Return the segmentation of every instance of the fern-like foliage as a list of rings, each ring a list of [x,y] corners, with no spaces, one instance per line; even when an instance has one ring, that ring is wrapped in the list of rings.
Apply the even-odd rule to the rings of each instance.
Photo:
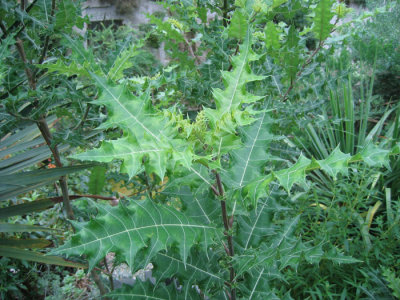
[[[136,201],[128,206],[120,205],[114,208],[106,205],[94,204],[99,212],[97,218],[86,223],[80,223],[74,222],[77,232],[68,243],[53,251],[54,254],[76,255],[86,254],[91,269],[109,252],[118,252],[132,269],[145,266],[160,251],[172,246],[177,247],[183,263],[185,264],[191,247],[196,244],[206,248],[218,233],[215,226],[200,224],[190,219],[180,212],[170,207],[157,205],[148,199],[144,201]],[[141,261],[134,260],[140,250]]]

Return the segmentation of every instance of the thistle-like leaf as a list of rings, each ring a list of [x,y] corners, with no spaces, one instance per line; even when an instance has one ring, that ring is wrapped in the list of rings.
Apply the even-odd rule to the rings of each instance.
[[[334,25],[330,23],[334,15],[332,11],[332,6],[333,0],[320,0],[320,1],[315,9],[315,12],[314,25],[312,29],[316,36],[320,41],[324,40],[329,36]]]
[[[52,63],[38,64],[37,67],[39,68],[43,68],[47,69],[48,72],[57,72],[61,74],[63,74],[67,76],[71,76],[76,75],[86,77],[90,76],[88,69],[89,64],[87,62],[82,65],[80,65],[74,61],[73,61],[68,65],[63,62],[64,61],[60,59],[56,61],[58,62]]]
[[[249,62],[257,60],[260,57],[254,53],[251,48],[251,31],[249,27],[246,33],[243,44],[240,45],[239,51],[239,55],[232,57],[232,71],[223,71],[222,76],[225,87],[224,91],[218,88],[213,89],[213,94],[215,101],[216,109],[206,108],[204,111],[217,138],[212,146],[216,149],[220,149],[221,142],[222,136],[228,134],[235,135],[236,127],[250,124],[256,120],[252,117],[255,113],[252,109],[252,104],[265,97],[250,94],[246,89],[246,84],[255,81],[261,80],[265,77],[256,75],[252,73]],[[244,108],[242,106],[243,104],[251,104]],[[218,138],[220,134],[221,138]]]
[[[121,288],[117,289],[106,295],[108,298],[122,300],[142,299],[145,300],[151,299],[156,300],[174,300],[185,299],[175,286],[174,284],[169,284],[168,286],[165,284],[160,284],[156,287],[148,281],[143,282],[138,279],[133,286],[125,285]]]
[[[274,199],[270,195],[269,197],[260,199],[258,204],[255,209],[251,211],[248,215],[238,215],[238,237],[237,241],[240,247],[244,250],[251,248],[255,248],[259,247],[262,242],[265,241],[276,233],[276,226],[272,223],[273,214],[284,208],[279,207]]]
[[[370,143],[364,147],[359,153],[355,155],[355,157],[360,159],[370,166],[385,166],[390,169],[389,162],[389,155],[391,151],[384,149],[383,149],[376,145],[372,143]]]
[[[336,180],[337,174],[341,172],[344,176],[348,174],[348,168],[347,166],[351,156],[350,154],[344,154],[344,153],[340,151],[339,146],[335,148],[335,149],[326,159],[317,161],[322,170],[326,171],[325,172]]]
[[[323,169],[329,175],[335,178],[340,173],[346,175],[349,163],[361,161],[365,162],[368,166],[379,167],[384,166],[388,168],[390,167],[389,160],[390,155],[398,154],[400,148],[396,145],[390,150],[384,149],[374,144],[370,143],[353,156],[343,153],[337,148],[324,160],[311,160],[301,155],[296,163],[291,167],[274,172],[268,175],[259,177],[246,185],[243,189],[242,196],[245,198],[249,198],[254,204],[260,197],[264,197],[268,195],[269,188],[269,184],[273,181],[277,179],[280,185],[284,187],[289,194],[294,184],[298,184],[307,188],[306,177],[307,172],[317,169]]]
[[[269,21],[265,27],[264,31],[265,33],[266,38],[265,39],[266,46],[268,49],[272,49],[275,50],[279,49],[281,45],[280,43],[279,36],[279,32],[274,22],[270,21]]]
[[[239,289],[244,295],[243,299],[256,300],[280,300],[280,298],[276,296],[275,292],[270,286],[269,281],[271,277],[268,269],[262,266],[258,266],[255,268],[245,276],[245,280],[239,284]]]
[[[248,29],[249,25],[248,21],[246,17],[242,12],[241,10],[236,10],[233,15],[231,19],[229,28],[228,29],[228,35],[231,37],[243,40],[246,36]]]
[[[341,264],[347,264],[363,262],[350,256],[347,256],[341,253],[335,248],[331,248],[330,250],[326,252],[323,256],[323,258],[334,262],[334,263]]]
[[[55,22],[54,26],[56,30],[63,30],[64,34],[66,32],[70,32],[75,24],[78,18],[80,17],[75,6],[76,4],[71,0],[64,0],[59,3],[57,11],[55,17]]]
[[[306,171],[310,164],[311,160],[302,155],[301,155],[297,162],[292,166],[290,168],[281,170],[274,173],[275,176],[278,180],[281,186],[282,186],[289,192],[295,183],[299,184],[303,186],[307,186],[305,179],[306,175]]]
[[[223,286],[228,274],[227,270],[219,268],[219,262],[225,253],[223,253],[214,251],[210,249],[206,252],[193,248],[185,262],[175,254],[170,251],[158,253],[152,261],[154,266],[153,271],[153,275],[156,279],[156,286],[157,286],[169,278],[176,278],[182,287],[182,293],[188,297],[187,299],[191,299],[194,294],[194,299],[198,299],[199,295],[194,286],[195,284],[203,294],[207,296],[211,299],[219,299],[218,295],[223,294]]]
[[[118,127],[124,130],[124,136],[120,139],[102,143],[100,148],[91,150],[85,153],[72,156],[77,159],[106,162],[110,162],[115,159],[119,159],[123,160],[121,171],[128,174],[132,177],[143,170],[142,165],[144,166],[147,172],[156,174],[163,179],[168,163],[174,168],[174,162],[178,162],[188,168],[190,168],[192,160],[192,153],[189,144],[177,138],[178,132],[173,126],[169,126],[168,121],[159,113],[153,110],[149,93],[145,92],[138,96],[133,95],[124,85],[113,86],[98,76],[92,75],[102,92],[101,97],[92,103],[99,105],[105,105],[108,110],[108,120],[100,126],[106,128]]]
[[[262,175],[262,168],[267,160],[267,151],[273,136],[270,132],[270,126],[271,122],[267,112],[260,113],[260,115],[258,120],[251,125],[239,129],[239,134],[241,137],[243,144],[241,148],[230,152],[231,160],[230,168],[222,173],[224,183],[233,190],[241,189],[255,179]]]
[[[123,76],[123,71],[133,66],[133,62],[130,59],[140,53],[137,49],[143,45],[142,41],[141,41],[136,45],[132,45],[122,50],[116,59],[111,67],[108,72],[107,77],[114,81],[116,81],[122,78]]]
[[[185,264],[191,247],[195,244],[201,244],[206,247],[217,233],[215,226],[199,224],[188,218],[182,213],[170,207],[157,205],[149,200],[136,201],[128,206],[120,204],[117,208],[106,205],[94,204],[99,212],[97,218],[86,223],[73,223],[78,230],[68,243],[53,251],[53,254],[79,255],[86,254],[91,269],[110,252],[118,252],[132,269],[145,266],[160,251],[169,247],[176,246],[179,250],[179,254]],[[140,261],[135,261],[138,251],[142,251]]]

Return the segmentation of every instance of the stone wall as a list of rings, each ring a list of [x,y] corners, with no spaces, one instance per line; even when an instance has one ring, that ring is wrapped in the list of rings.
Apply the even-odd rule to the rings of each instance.
[[[115,20],[122,20],[122,23],[130,26],[135,27],[148,22],[148,20],[145,15],[163,11],[163,7],[154,1],[146,0],[137,0],[137,8],[133,9],[132,13],[126,14],[119,14],[116,9],[115,5],[111,5],[104,1],[96,0],[89,0],[84,2],[83,7],[83,14],[89,16],[90,21],[101,21],[106,20],[110,21]]]

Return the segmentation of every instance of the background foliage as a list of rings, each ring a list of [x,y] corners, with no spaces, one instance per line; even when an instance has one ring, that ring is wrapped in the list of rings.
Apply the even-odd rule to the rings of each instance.
[[[397,102],[399,4],[366,2],[366,11],[345,16],[349,9],[333,1],[164,1],[165,12],[149,16],[150,23],[134,29],[106,27],[80,35],[72,27],[83,27],[79,3],[72,1],[33,1],[25,6],[15,1],[2,0],[0,8],[2,37],[0,80],[1,103],[0,194],[1,263],[5,270],[0,279],[1,298],[34,297],[84,299],[102,296],[117,299],[155,297],[162,299],[240,299],[394,299],[399,297],[399,230],[399,118]],[[118,267],[125,262],[132,273],[145,275],[133,285],[122,285],[117,278]],[[149,50],[162,44],[170,61],[164,66]],[[106,163],[108,166],[78,163],[85,160]],[[29,269],[36,270],[42,276],[35,276]]]

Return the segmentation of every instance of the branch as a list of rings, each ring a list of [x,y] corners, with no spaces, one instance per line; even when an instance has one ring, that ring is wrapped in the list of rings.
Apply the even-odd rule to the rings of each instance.
[[[28,66],[27,58],[25,53],[23,44],[22,40],[18,38],[16,44],[17,49],[22,60],[25,66],[24,71],[25,69],[26,77],[27,75],[29,85],[32,90],[36,90],[36,84],[34,76],[32,72]]]
[[[87,198],[105,200],[117,200],[118,198],[114,196],[109,197],[97,195],[83,194],[79,195],[71,195],[69,196],[70,200],[73,200],[81,198]],[[58,197],[53,197],[48,199],[55,203],[59,203],[62,202],[63,198],[62,196],[56,196]],[[39,201],[41,200],[36,200]]]
[[[227,16],[230,10],[228,6],[228,0],[224,0],[222,9],[223,13],[223,26],[226,27],[227,25]]]
[[[7,37],[7,29],[4,24],[3,21],[0,21],[0,27],[3,32],[4,37]]]
[[[194,52],[191,45],[187,39],[184,33],[183,36],[183,37],[186,44],[188,48],[190,54],[195,60],[198,64],[201,64],[201,60],[200,59]]]
[[[52,137],[46,120],[43,115],[42,118],[36,123],[39,129],[49,148],[52,153],[57,167],[61,168],[63,166],[57,146],[57,145],[52,146]],[[68,193],[67,176],[62,176],[59,181],[60,182],[63,198],[63,203],[66,214],[69,219],[74,219],[74,214],[70,202]]]
[[[88,103],[84,114],[82,118],[79,122],[72,130],[76,130],[83,126],[86,120],[89,113],[90,108],[90,104]]]

